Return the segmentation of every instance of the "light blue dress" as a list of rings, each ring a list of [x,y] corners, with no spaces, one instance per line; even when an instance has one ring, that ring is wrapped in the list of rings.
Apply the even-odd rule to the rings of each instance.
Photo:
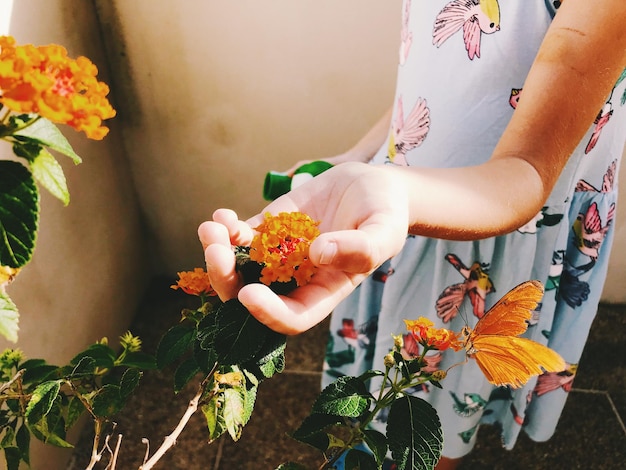
[[[540,442],[552,436],[572,383],[602,291],[613,234],[618,172],[626,134],[626,79],[623,73],[595,121],[574,152],[544,208],[530,223],[505,236],[473,242],[454,242],[409,236],[401,253],[386,263],[333,312],[323,380],[324,387],[339,375],[357,375],[370,368],[383,368],[382,359],[392,347],[392,334],[407,333],[402,319],[431,318],[437,326],[459,331],[468,323],[472,326],[499,298],[521,282],[537,278],[547,288],[526,335],[557,350],[568,364],[564,372],[541,375],[520,389],[498,388],[488,383],[474,361],[452,369],[440,388],[428,387],[415,392],[436,407],[444,428],[444,456],[455,459],[471,452],[479,424],[487,422],[501,425],[504,447],[512,448],[521,429]],[[404,0],[396,96],[389,139],[376,156],[373,163],[440,167],[476,165],[487,160],[523,94],[524,80],[555,11],[554,2],[541,0]],[[463,353],[450,350],[432,358],[434,368],[445,369],[463,359]],[[416,354],[415,345],[407,342],[407,354]],[[376,425],[384,427],[384,414]],[[487,192],[489,187],[475,188]]]

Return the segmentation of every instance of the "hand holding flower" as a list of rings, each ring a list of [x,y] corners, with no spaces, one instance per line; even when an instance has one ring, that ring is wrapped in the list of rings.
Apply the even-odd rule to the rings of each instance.
[[[262,284],[250,284],[245,286],[235,269],[235,258],[231,246],[236,245],[250,245],[254,234],[253,227],[259,226],[264,220],[263,214],[258,214],[245,222],[238,220],[237,215],[230,210],[220,209],[213,214],[213,221],[204,222],[199,228],[199,236],[204,248],[211,284],[222,300],[237,297],[257,319],[276,331],[286,334],[296,334],[307,330],[321,321],[370,273],[385,261],[399,252],[408,232],[408,191],[393,176],[382,168],[358,163],[348,163],[336,166],[269,204],[262,213],[302,212],[319,222],[320,234],[311,245],[309,255],[311,262],[318,268],[310,283],[296,289],[287,296],[278,295]]]

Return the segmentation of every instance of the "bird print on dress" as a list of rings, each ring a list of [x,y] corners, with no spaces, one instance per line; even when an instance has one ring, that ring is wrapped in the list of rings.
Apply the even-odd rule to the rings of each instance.
[[[479,319],[483,317],[485,313],[485,302],[486,296],[490,293],[495,292],[495,288],[488,274],[488,266],[475,261],[469,268],[454,254],[448,254],[444,257],[449,263],[453,265],[464,278],[463,282],[448,286],[444,290],[440,295],[436,303],[437,316],[446,323],[456,316],[460,306],[467,294],[473,308],[473,314]]]
[[[463,34],[463,39],[469,59],[480,58],[480,47],[482,34],[491,34],[500,30],[500,10],[498,0],[453,0],[442,9],[435,20],[433,31],[433,43],[437,48],[462,28]]]
[[[604,224],[603,223],[597,203],[593,202],[584,213],[579,213],[576,220],[572,226],[577,247],[580,252],[588,256],[594,260],[598,259],[598,253],[602,243],[613,221],[615,214],[615,202],[610,205]]]
[[[609,166],[603,178],[602,187],[598,189],[588,182],[583,179],[579,180],[575,188],[575,192],[586,192],[607,193],[613,191],[614,182],[617,169],[617,160],[613,160]]]
[[[422,144],[428,133],[430,124],[430,112],[425,99],[419,98],[405,120],[402,97],[401,95],[398,99],[395,117],[392,122],[392,127],[389,140],[388,153],[387,158],[391,163],[402,166],[408,166],[406,158],[406,153]]]
[[[590,153],[595,147],[601,135],[603,128],[608,124],[610,119],[613,114],[613,110],[612,97],[616,87],[626,78],[626,69],[624,69],[621,74],[611,92],[605,104],[598,114],[594,122],[594,126],[589,140],[585,149],[585,154]],[[626,98],[626,91],[625,91],[621,101],[621,105],[624,105]]]
[[[571,391],[578,365],[566,363],[566,367],[565,370],[558,372],[551,372],[542,374],[538,378],[536,386],[533,392],[538,396],[540,396],[560,388],[567,392]]]
[[[476,393],[465,393],[462,400],[452,391],[449,392],[454,402],[453,407],[454,411],[460,416],[465,417],[469,417],[484,409],[487,404],[486,400]]]

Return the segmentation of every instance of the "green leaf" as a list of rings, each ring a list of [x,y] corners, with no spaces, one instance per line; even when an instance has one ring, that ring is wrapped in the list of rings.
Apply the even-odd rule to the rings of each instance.
[[[157,348],[156,357],[157,368],[161,369],[172,363],[178,359],[192,346],[195,336],[195,329],[186,324],[179,324],[169,329],[161,339]]]
[[[55,380],[42,383],[33,392],[30,400],[27,406],[25,416],[29,423],[35,424],[42,420],[50,411],[54,402],[59,394],[62,381],[60,380]]]
[[[30,163],[32,173],[35,180],[50,192],[53,196],[62,201],[66,207],[70,201],[70,196],[63,169],[52,154],[42,147],[38,155]]]
[[[21,459],[28,464],[30,464],[30,432],[27,427],[25,423],[22,423],[18,430],[16,434],[16,443],[21,455]]]
[[[373,429],[367,429],[363,431],[364,435],[364,440],[365,442],[372,452],[378,464],[381,466],[387,453],[387,439],[385,435],[380,432]]]
[[[18,339],[19,323],[19,315],[17,307],[13,302],[5,291],[3,287],[0,287],[0,334],[6,338],[9,341],[16,343]]]
[[[8,426],[4,427],[4,434],[1,439],[0,442],[0,447],[3,447],[2,448],[11,446],[14,442],[15,438],[15,433],[12,427],[11,426]]]
[[[15,268],[21,267],[30,261],[34,248],[38,224],[39,206],[39,196],[37,187],[29,170],[19,163],[12,161],[0,161],[0,265]]]
[[[120,382],[119,389],[120,397],[124,400],[128,398],[131,395],[138,385],[142,375],[140,371],[134,368],[130,368],[124,372]]]
[[[392,403],[389,413],[387,427],[387,437],[392,456],[399,470],[412,469],[420,469],[429,470],[434,468],[441,455],[443,444],[443,435],[440,422],[436,411],[429,403],[420,398],[412,396],[403,396]]]
[[[242,386],[242,392],[244,395],[244,409],[242,419],[242,424],[245,426],[251,418],[256,400],[258,388],[258,381],[254,375],[244,371],[245,376],[247,377],[249,381],[244,388]]]
[[[45,443],[59,447],[66,448],[74,447],[65,440],[65,424],[58,405],[55,405],[43,419],[36,423],[28,423],[28,428],[35,437]]]
[[[19,448],[15,447],[4,447],[4,450],[6,462],[6,470],[18,470],[21,458],[21,453]]]
[[[256,364],[264,378],[271,378],[274,374],[283,372],[285,365],[286,336],[272,331],[269,333],[265,343],[257,354]]]
[[[219,364],[242,364],[254,357],[261,349],[271,331],[270,329],[255,318],[248,311],[237,299],[232,299],[223,304],[215,314],[217,318],[217,329],[214,344]]]
[[[69,373],[69,378],[91,375],[95,372],[96,368],[96,362],[94,358],[87,356],[85,356],[80,358],[78,362],[73,368],[70,374]]]
[[[350,449],[347,453],[345,459],[344,466],[345,470],[376,470],[379,468],[373,456],[366,452],[356,449]]]
[[[36,141],[47,147],[71,158],[76,165],[82,162],[81,158],[76,154],[68,141],[58,128],[51,122],[44,118],[39,118],[34,123],[19,131],[13,135],[26,137]],[[28,115],[31,119],[34,116]]]
[[[77,396],[73,396],[69,401],[67,409],[67,416],[66,429],[71,428],[78,420],[82,414],[86,409],[84,405],[81,401]]]
[[[323,413],[346,417],[356,418],[363,414],[368,408],[372,400],[371,396],[363,382],[357,378],[348,376],[344,376],[327,386],[318,397],[312,408],[312,413]]]
[[[312,413],[304,419],[300,426],[291,434],[292,438],[305,443],[308,443],[307,438],[320,433],[332,426],[342,423],[341,417],[335,415],[315,413]]]
[[[226,426],[223,414],[222,413],[223,408],[221,404],[223,397],[219,394],[217,394],[207,403],[201,407],[201,408],[206,420],[209,433],[209,443],[213,442],[223,434],[226,430]]]
[[[200,368],[197,363],[195,357],[191,357],[181,363],[177,368],[174,374],[174,391],[177,393],[181,391],[193,377],[194,377],[200,372]]]
[[[149,370],[156,369],[157,367],[156,361],[155,357],[149,354],[142,351],[137,351],[133,352],[128,352],[124,357],[120,364],[128,367],[140,369],[145,370]]]
[[[92,412],[98,417],[110,417],[117,413],[122,409],[124,404],[120,392],[120,387],[112,384],[107,384],[100,388],[92,398]]]
[[[24,375],[22,377],[23,384],[28,384],[41,382],[54,377],[52,377],[59,368],[55,365],[47,364],[44,359],[30,359],[19,365],[18,369],[25,369]]]
[[[196,341],[194,344],[193,356],[197,364],[201,371],[207,374],[212,370],[215,365],[217,361],[217,355],[214,349],[211,346],[207,349],[202,348],[200,341]]]
[[[244,418],[245,410],[244,406],[245,394],[240,390],[236,388],[228,388],[223,391],[224,398],[223,411],[224,421],[228,432],[233,440],[234,441],[239,440],[244,424]]]
[[[116,356],[115,352],[108,346],[104,344],[96,343],[91,345],[85,350],[76,355],[70,362],[73,366],[77,364],[85,357],[92,358],[95,362],[96,367],[108,369],[112,369],[114,367],[114,363]]]

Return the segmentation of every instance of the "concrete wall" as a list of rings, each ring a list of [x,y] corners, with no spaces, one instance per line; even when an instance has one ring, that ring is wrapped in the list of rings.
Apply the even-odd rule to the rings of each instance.
[[[40,229],[33,261],[25,267],[7,291],[18,306],[21,315],[18,345],[0,339],[0,349],[18,346],[30,358],[44,358],[54,364],[65,363],[86,346],[105,336],[114,341],[127,329],[150,277],[150,269],[146,259],[138,206],[131,182],[119,124],[112,120],[110,133],[102,142],[91,141],[67,126],[60,126],[84,162],[76,167],[66,156],[59,159],[66,173],[71,199],[68,207],[42,190]],[[43,44],[56,43],[64,45],[72,57],[84,55],[92,59],[100,69],[99,78],[110,83],[93,4],[89,1],[61,0],[0,0],[0,34],[10,33],[21,43]],[[63,469],[70,453],[32,440],[32,469]],[[0,158],[11,156],[11,148],[3,141],[0,146]],[[0,466],[5,464],[2,456]]]

